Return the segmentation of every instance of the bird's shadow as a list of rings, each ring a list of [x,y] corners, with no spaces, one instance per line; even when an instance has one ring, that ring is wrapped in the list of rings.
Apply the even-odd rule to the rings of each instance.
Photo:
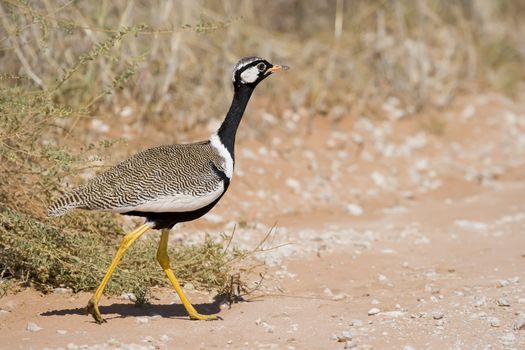
[[[139,306],[129,303],[115,303],[108,306],[99,306],[99,309],[103,317],[107,319],[131,317],[144,316],[153,316],[158,315],[164,318],[179,318],[188,316],[187,312],[182,304],[148,304]],[[46,311],[40,314],[42,316],[54,316],[77,315],[87,315],[86,308],[82,307],[83,308],[59,309]],[[195,309],[200,313],[206,315],[219,313],[221,310],[219,302],[211,302],[213,303],[194,304]]]

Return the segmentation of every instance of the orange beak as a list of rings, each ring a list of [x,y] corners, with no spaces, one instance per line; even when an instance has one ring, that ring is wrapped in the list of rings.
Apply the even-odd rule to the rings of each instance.
[[[274,73],[280,71],[288,70],[289,68],[288,66],[282,65],[274,65],[266,71],[267,74]]]

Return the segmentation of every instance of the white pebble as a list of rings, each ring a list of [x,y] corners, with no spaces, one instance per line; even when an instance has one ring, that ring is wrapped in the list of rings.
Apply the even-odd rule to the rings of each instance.
[[[388,284],[390,283],[389,279],[384,275],[380,274],[378,276],[378,281],[383,284]]]
[[[194,285],[190,282],[188,282],[184,284],[184,289],[187,291],[191,291],[195,290],[195,289]]]
[[[488,225],[482,222],[467,220],[457,220],[453,223],[461,228],[465,230],[476,232],[484,232],[488,230]]]
[[[364,212],[364,211],[361,206],[351,203],[346,205],[346,211],[355,216],[361,216]]]
[[[487,320],[489,323],[491,327],[500,327],[501,325],[501,324],[500,320],[496,317],[488,317]]]
[[[150,343],[154,343],[155,341],[153,337],[148,335],[149,336],[144,337],[143,342]]]
[[[133,294],[135,293],[123,293],[120,295],[120,299],[123,300],[128,300],[134,302],[137,300],[135,295]]]
[[[431,284],[426,284],[424,288],[425,292],[427,292],[433,294],[439,294],[440,290],[439,288]]]
[[[358,319],[355,319],[351,321],[351,326],[358,327],[362,327],[363,325],[363,321],[362,321]]]
[[[469,103],[463,110],[461,114],[461,119],[463,120],[467,120],[473,117],[476,111],[476,107],[474,105],[470,104]]]
[[[510,284],[509,280],[499,280],[498,283],[498,287],[505,287],[509,285]]]
[[[352,349],[357,347],[357,343],[352,341],[347,341],[346,343],[345,341],[344,349]]]
[[[335,295],[331,298],[334,301],[338,301],[342,300],[346,298],[346,294],[342,293],[339,293]]]
[[[271,325],[266,322],[262,322],[262,325],[265,331],[265,332],[269,333],[273,333],[275,329],[275,326],[273,325]]]
[[[99,119],[93,119],[90,124],[91,129],[92,129],[95,131],[102,133],[107,133],[110,129],[109,125]]]
[[[484,305],[485,305],[486,301],[486,297],[484,296],[479,296],[481,297],[476,297],[475,306],[480,307]]]
[[[387,186],[387,181],[383,175],[377,171],[374,171],[371,176],[373,181],[378,187],[382,188],[386,188]]]
[[[509,307],[510,305],[509,301],[505,298],[501,297],[503,298],[499,298],[497,301],[498,306],[505,307]]]
[[[514,322],[513,327],[514,330],[525,330],[525,313],[520,313],[518,316],[517,320]]]
[[[139,325],[145,324],[149,322],[149,319],[146,317],[137,317],[136,320],[137,324],[141,324]]]
[[[369,309],[368,311],[368,315],[370,316],[375,315],[381,312],[382,311],[378,308],[374,308],[376,307]]]
[[[41,330],[43,328],[39,326],[35,323],[30,321],[27,323],[26,330],[27,330],[31,332],[37,332]]]
[[[337,341],[340,342],[346,342],[352,340],[352,335],[350,331],[344,331],[339,335],[337,335]]]
[[[514,334],[510,332],[506,333],[500,337],[500,341],[505,345],[511,345],[515,342],[516,338]]]
[[[134,112],[133,108],[130,106],[126,106],[122,108],[120,112],[120,116],[126,118],[130,117]]]
[[[395,318],[400,317],[405,315],[406,313],[402,311],[389,311],[385,312],[382,312],[381,315],[385,315],[386,316]]]
[[[72,289],[70,288],[64,288],[58,287],[60,288],[55,288],[53,291],[54,294],[65,294],[72,293]]]
[[[301,187],[300,182],[292,178],[288,178],[286,181],[286,185],[296,192],[299,192]]]
[[[439,311],[435,311],[432,313],[432,317],[436,320],[442,319],[444,316],[443,312]]]

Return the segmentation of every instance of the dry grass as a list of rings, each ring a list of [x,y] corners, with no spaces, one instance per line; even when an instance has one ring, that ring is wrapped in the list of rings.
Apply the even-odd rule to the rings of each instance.
[[[277,105],[298,108],[305,107],[321,113],[341,114],[341,106],[347,111],[352,107],[357,114],[381,114],[377,108],[387,97],[396,96],[408,113],[427,106],[441,107],[447,105],[460,89],[476,84],[512,93],[524,77],[524,51],[523,46],[525,6],[519,1],[366,1],[340,1],[323,3],[304,1],[282,1],[266,4],[250,1],[189,1],[175,2],[151,1],[84,3],[43,1],[29,5],[12,0],[2,4],[2,24],[8,36],[0,39],[3,68],[11,74],[22,73],[44,90],[53,90],[57,84],[57,73],[66,78],[73,69],[76,73],[56,97],[62,101],[92,103],[100,110],[110,112],[132,101],[138,116],[151,122],[175,119],[180,132],[200,123],[210,121],[210,111],[223,111],[229,98],[229,70],[239,56],[258,54],[293,66],[285,83],[276,83],[264,93]],[[106,42],[124,30],[127,34],[118,39],[118,43],[94,57],[89,57],[92,45]],[[89,59],[86,65],[76,66],[81,59]]]

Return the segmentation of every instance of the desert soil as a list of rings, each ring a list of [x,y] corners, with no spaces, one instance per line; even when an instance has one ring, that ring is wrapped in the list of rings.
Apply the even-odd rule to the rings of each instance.
[[[205,232],[217,236],[236,227],[233,244],[250,250],[276,225],[261,251],[252,258],[268,272],[261,286],[243,302],[228,307],[212,304],[213,295],[186,287],[189,297],[203,313],[218,313],[223,320],[206,322],[189,321],[174,292],[167,288],[154,288],[151,305],[139,307],[117,296],[102,298],[101,311],[108,322],[98,326],[83,311],[90,294],[58,290],[45,296],[31,288],[0,298],[0,349],[10,349],[351,349],[525,349],[525,105],[496,94],[482,94],[459,99],[439,115],[406,116],[394,99],[384,103],[385,118],[350,118],[310,117],[306,111],[283,111],[283,122],[269,113],[248,116],[241,127],[235,178],[223,202],[204,219],[174,229],[171,243],[200,241]],[[114,134],[130,137],[130,150],[145,146],[136,139],[142,127],[117,115],[95,123],[107,123]],[[151,144],[169,140],[158,130],[159,136],[150,140]],[[249,278],[255,283],[260,280],[255,274]],[[126,221],[122,223],[130,227],[137,222]]]

